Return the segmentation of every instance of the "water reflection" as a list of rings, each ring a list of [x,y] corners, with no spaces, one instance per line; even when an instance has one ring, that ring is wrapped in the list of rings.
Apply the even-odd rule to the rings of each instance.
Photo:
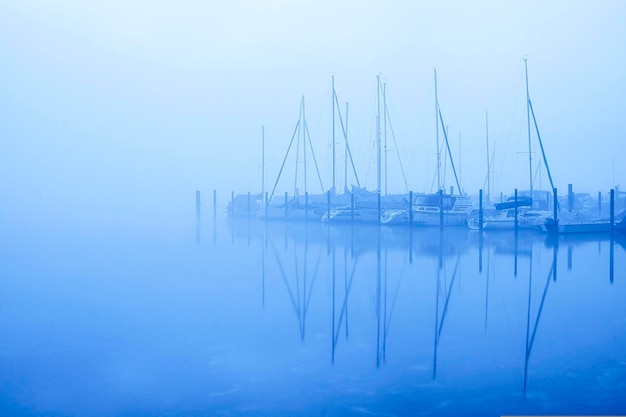
[[[531,321],[531,305],[532,293],[533,271],[533,263],[532,250],[531,248],[529,263],[528,292],[528,305],[526,323],[526,340],[525,353],[523,390],[526,394],[529,358],[531,353],[543,309],[551,279],[551,278],[556,282],[557,272],[557,253],[558,243],[553,245],[553,258],[551,268],[548,274],[542,294],[538,310],[532,326],[532,333],[530,333]]]
[[[276,292],[278,282],[296,320],[299,339],[307,345],[307,319],[328,320],[328,333],[313,332],[315,339],[328,339],[327,362],[333,365],[363,351],[371,352],[370,363],[360,363],[365,367],[382,368],[391,361],[394,367],[415,367],[414,363],[423,363],[428,350],[430,357],[430,380],[438,379],[442,372],[446,378],[455,373],[454,366],[471,367],[476,374],[489,367],[488,360],[496,360],[509,373],[519,370],[518,388],[524,395],[546,382],[540,371],[542,367],[550,367],[546,352],[555,348],[552,333],[558,333],[559,314],[568,314],[573,303],[593,286],[601,285],[592,278],[605,272],[610,283],[614,282],[616,261],[624,263],[624,250],[615,252],[615,246],[623,248],[624,243],[605,237],[586,236],[582,239],[521,232],[517,234],[477,232],[464,229],[423,229],[302,223],[277,224],[231,220],[229,224],[231,242],[245,242],[252,252],[259,247],[261,260],[262,304],[266,307],[266,286]],[[566,262],[565,280],[560,287],[556,287],[559,262]],[[512,361],[516,346],[522,347],[524,362]],[[548,294],[551,286],[555,292],[568,290],[550,301]],[[574,352],[576,345],[557,348]],[[474,357],[475,364],[464,364],[469,357]],[[507,338],[519,342],[509,347]],[[282,303],[275,294],[271,302]],[[560,249],[563,245],[567,249],[560,258]],[[424,344],[427,338],[431,340],[429,349]],[[551,311],[544,324],[546,311]],[[597,245],[598,251],[589,250]],[[509,332],[517,328],[516,335]]]

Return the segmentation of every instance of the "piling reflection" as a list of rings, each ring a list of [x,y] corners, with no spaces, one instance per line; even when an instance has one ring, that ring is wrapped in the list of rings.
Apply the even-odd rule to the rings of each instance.
[[[587,236],[583,239],[527,233],[511,234],[432,228],[417,229],[307,223],[273,224],[245,220],[229,222],[231,240],[250,248],[250,256],[260,256],[261,302],[264,309],[268,301],[266,291],[273,291],[272,303],[287,303],[297,322],[298,336],[302,343],[311,343],[307,338],[307,319],[328,320],[323,334],[315,334],[328,340],[326,361],[332,364],[344,360],[356,350],[350,339],[354,336],[371,350],[370,363],[361,366],[383,367],[393,355],[403,355],[404,360],[425,362],[425,351],[414,348],[424,341],[416,334],[429,333],[430,378],[435,380],[440,372],[451,372],[445,365],[455,353],[463,355],[458,334],[466,335],[475,320],[480,323],[480,332],[471,333],[475,347],[488,361],[490,344],[502,337],[497,333],[508,326],[502,313],[510,314],[510,326],[515,327],[516,317],[523,320],[525,332],[520,328],[518,346],[524,346],[522,393],[526,393],[532,382],[533,350],[549,338],[550,327],[540,323],[550,301],[548,293],[563,290],[556,285],[560,261],[568,265],[561,280],[572,281],[579,267],[593,265],[594,270],[608,272],[610,284],[615,280],[614,263],[624,261],[623,242],[606,237]],[[550,314],[558,314],[565,306],[551,303]],[[609,251],[594,252],[593,247],[605,248],[608,243]],[[462,272],[464,287],[459,286]],[[561,256],[560,246],[567,249]]]

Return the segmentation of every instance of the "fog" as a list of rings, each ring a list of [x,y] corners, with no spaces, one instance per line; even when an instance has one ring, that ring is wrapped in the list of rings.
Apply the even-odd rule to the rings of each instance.
[[[405,190],[396,160],[400,154],[410,190],[432,191],[436,162],[433,68],[437,68],[439,101],[464,191],[472,195],[485,185],[486,170],[485,112],[489,115],[489,142],[494,155],[494,193],[528,188],[528,153],[523,59],[527,57],[530,94],[555,184],[562,191],[572,182],[576,191],[603,192],[623,182],[625,83],[626,5],[623,1],[439,2],[276,1],[182,2],[2,2],[0,6],[0,199],[1,221],[5,230],[117,230],[158,221],[165,229],[170,219],[192,217],[195,189],[202,190],[205,203],[215,188],[223,206],[232,192],[261,191],[261,126],[265,126],[266,188],[273,185],[297,121],[301,96],[305,96],[307,121],[325,190],[332,184],[331,76],[342,108],[349,101],[349,138],[361,184],[376,189],[374,157],[377,74],[386,85],[388,107],[397,143],[389,146],[389,192]],[[343,145],[336,130],[338,188],[343,188]],[[292,192],[294,183],[287,172],[276,190]],[[549,188],[546,173],[542,170],[534,187]],[[542,159],[533,133],[533,166]],[[289,157],[286,166],[293,171],[296,159]]]

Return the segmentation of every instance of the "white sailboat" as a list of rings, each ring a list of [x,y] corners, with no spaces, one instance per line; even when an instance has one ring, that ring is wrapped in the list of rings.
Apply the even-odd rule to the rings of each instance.
[[[441,163],[439,136],[439,125],[441,125],[449,158],[456,182],[457,190],[461,194],[461,188],[450,149],[448,138],[438,100],[437,89],[437,73],[435,68],[434,73],[435,95],[436,131],[437,157],[437,181],[438,193],[415,195],[408,208],[395,209],[387,210],[381,219],[381,223],[390,225],[399,224],[412,224],[418,226],[465,226],[467,221],[468,213],[472,206],[472,202],[469,197],[461,195],[454,195],[444,193],[440,175]]]
[[[527,115],[528,152],[529,160],[529,190],[520,192],[517,196],[509,198],[508,201],[483,209],[483,219],[482,226],[483,230],[514,230],[517,226],[518,230],[535,230],[540,231],[548,217],[552,215],[548,203],[551,193],[533,189],[532,151],[531,140],[530,115],[532,115],[541,149],[544,163],[547,171],[552,189],[554,189],[552,179],[534,115],[529,93],[528,82],[527,60],[524,58],[525,68]],[[472,229],[480,229],[480,214],[478,209],[472,209],[468,215],[467,224]],[[487,132],[489,126],[486,124]]]
[[[346,150],[351,162],[357,185],[352,185],[350,195],[337,196],[337,204],[333,204],[329,211],[322,216],[322,222],[356,222],[379,223],[386,210],[394,210],[409,207],[409,193],[401,194],[387,194],[387,133],[388,112],[386,98],[386,84],[380,82],[380,76],[377,77],[376,150],[376,190],[370,191],[362,187],[359,183],[348,146],[346,130],[343,131],[346,142]],[[384,145],[381,134],[381,121],[384,121]],[[384,177],[383,174],[383,164],[382,151],[383,145],[385,150],[384,167]],[[405,186],[408,188],[405,176]],[[404,175],[401,161],[400,166]],[[347,160],[346,162],[346,173],[347,171]],[[382,93],[382,104],[381,101],[381,91]],[[384,113],[381,115],[381,108]],[[384,192],[383,189],[383,179],[384,181]]]

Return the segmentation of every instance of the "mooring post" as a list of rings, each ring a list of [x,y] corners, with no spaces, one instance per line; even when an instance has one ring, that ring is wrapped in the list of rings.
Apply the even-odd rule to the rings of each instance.
[[[574,199],[573,188],[572,184],[568,184],[568,212],[572,212],[574,203]]]
[[[439,204],[440,224],[440,228],[443,228],[444,223],[443,204],[443,191],[441,188],[439,191]]]
[[[450,186],[450,195],[454,195],[454,186]]]
[[[199,224],[200,221],[201,211],[201,195],[199,190],[196,190],[196,220]]]
[[[484,216],[483,211],[483,191],[481,188],[479,191],[479,229],[482,233],[483,229],[483,220]]]
[[[330,191],[331,190],[327,191],[327,212],[330,220],[330,216],[331,198]]]
[[[377,214],[378,218],[377,220],[378,224],[381,224],[381,195],[380,191],[378,191],[377,196]]]
[[[213,214],[214,220],[216,217],[217,204],[216,199],[216,191],[214,188],[213,193]]]
[[[413,193],[411,190],[409,193],[409,202],[408,206],[409,220],[409,226],[412,226],[413,222]]]
[[[614,233],[614,210],[615,206],[614,201],[615,193],[614,189],[610,189],[610,227],[611,237],[613,237]]]
[[[598,211],[601,212],[602,210],[602,193],[600,192],[598,192]]]
[[[308,200],[308,191],[305,191],[305,219],[308,220],[308,213],[309,209]]]
[[[288,194],[286,191],[284,194],[284,203],[285,205],[284,214],[285,220],[288,216]]]
[[[518,192],[517,187],[514,191],[514,197],[515,207],[514,211],[515,217],[514,227],[516,234],[518,231]]]
[[[557,192],[557,188],[553,188],[553,208],[554,228],[554,234],[558,233],[558,203]]]
[[[354,194],[355,193],[351,192],[351,204],[350,202],[351,208],[351,223],[355,222],[354,221]]]

